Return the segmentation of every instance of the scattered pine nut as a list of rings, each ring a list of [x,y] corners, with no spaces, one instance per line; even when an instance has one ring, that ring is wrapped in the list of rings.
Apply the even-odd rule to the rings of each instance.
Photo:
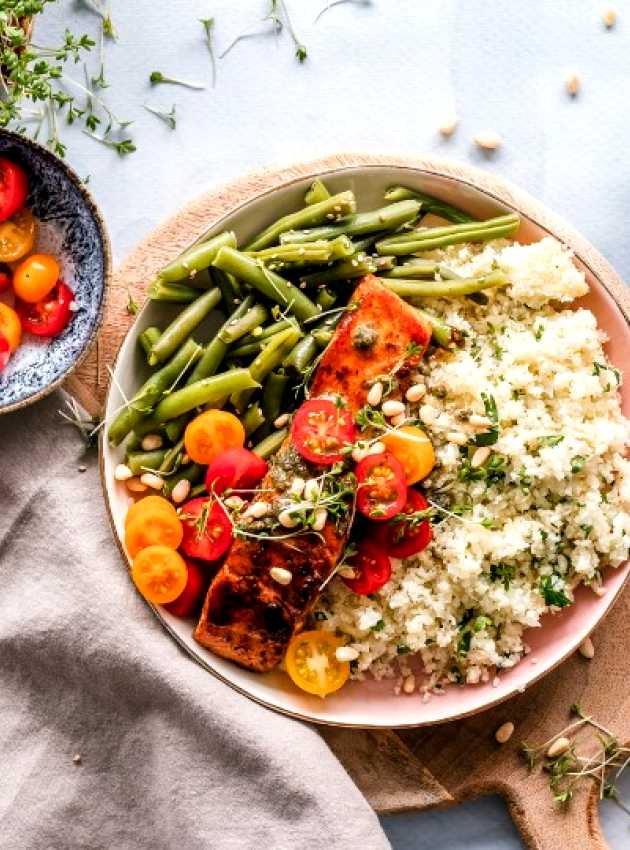
[[[79,473],[83,473],[87,471],[87,466],[83,465],[81,465],[77,467]]]
[[[279,584],[285,586],[289,585],[291,582],[293,577],[291,572],[286,569],[278,567],[272,567],[270,570],[270,575],[273,580]]]
[[[289,419],[289,413],[284,413],[277,417],[274,421],[274,427],[278,428],[282,428],[288,423]]]
[[[263,501],[258,501],[250,505],[243,514],[244,519],[249,517],[259,519],[267,515],[269,511],[269,506],[267,502]]]
[[[494,131],[489,129],[481,131],[474,136],[473,141],[479,147],[485,150],[493,151],[497,149],[502,145],[502,137]]]
[[[281,525],[286,528],[294,528],[298,523],[298,519],[295,518],[291,512],[287,510],[282,510],[278,516],[278,520]]]
[[[164,480],[159,476],[153,473],[145,473],[140,476],[140,482],[150,488],[156,490],[161,490],[164,485]]]
[[[343,646],[337,648],[335,652],[336,659],[341,662],[348,662],[353,661],[357,659],[359,654],[357,650],[352,647],[348,646]]]
[[[376,382],[372,386],[368,392],[367,397],[367,403],[371,406],[375,407],[379,405],[381,401],[383,393],[383,386],[381,382]]]
[[[367,455],[380,454],[386,451],[386,447],[384,443],[379,440],[377,440],[368,447],[367,451]]]
[[[327,519],[327,510],[323,507],[318,507],[314,512],[314,519],[311,528],[315,531],[322,531],[326,523]]]
[[[350,567],[344,566],[338,570],[338,575],[343,578],[351,580],[355,578],[356,574],[354,570]]]
[[[498,675],[493,678],[492,683],[492,687],[494,688],[498,688],[500,684],[500,678]]]
[[[495,733],[495,737],[496,741],[500,744],[506,744],[511,737],[513,733],[515,728],[514,723],[510,722],[505,722],[497,729]]]
[[[474,427],[484,428],[488,427],[491,423],[488,417],[474,413],[470,415],[468,420],[469,424]]]
[[[407,391],[405,396],[408,401],[414,403],[419,401],[426,392],[426,386],[422,383],[418,383],[411,386]]]
[[[571,741],[565,737],[559,737],[549,747],[546,752],[546,756],[551,759],[556,758],[569,750],[571,746]]]
[[[405,694],[411,694],[415,691],[416,681],[415,676],[413,673],[406,676],[404,680],[402,685],[402,689]]]
[[[232,495],[224,500],[224,504],[229,508],[233,510],[240,510],[246,502],[243,499],[236,495]]]
[[[315,479],[309,479],[305,482],[304,491],[304,498],[308,501],[314,501],[319,498],[320,488],[319,482]]]
[[[615,8],[610,7],[605,9],[602,15],[602,19],[607,29],[613,28],[616,22],[617,16],[617,12]]]
[[[581,79],[579,75],[574,72],[570,72],[565,78],[565,86],[568,93],[571,97],[575,97],[578,93],[581,87]]]
[[[115,480],[120,481],[126,481],[132,478],[133,474],[130,468],[126,465],[121,463],[117,465],[114,471],[114,476]]]
[[[436,409],[432,406],[428,404],[424,404],[420,409],[419,414],[421,421],[425,424],[430,425],[434,423],[436,419],[438,414]]]
[[[290,494],[297,496],[301,496],[304,490],[306,482],[305,479],[298,476],[292,480],[289,490]]]
[[[483,446],[478,448],[477,448],[472,457],[471,462],[471,468],[478,468],[482,466],[487,460],[491,453],[491,449],[487,446]]]
[[[405,412],[403,412],[393,417],[392,417],[390,421],[392,426],[396,428],[401,427],[407,420],[407,416]]]
[[[458,124],[458,120],[456,116],[452,115],[444,118],[438,128],[441,135],[445,137],[450,137],[454,132]]]
[[[138,494],[145,493],[148,489],[148,485],[142,482],[141,479],[136,476],[134,476],[125,481],[125,485],[130,492]]]
[[[446,437],[447,441],[454,444],[462,446],[466,444],[468,440],[468,438],[464,433],[460,432],[447,432]]]
[[[142,439],[141,446],[144,451],[153,451],[161,448],[163,444],[163,438],[158,434],[148,434]]]
[[[381,409],[383,415],[389,418],[392,417],[397,416],[405,411],[405,406],[403,402],[395,400],[387,400],[382,404]]]
[[[594,658],[595,650],[593,642],[591,638],[587,637],[579,646],[579,652],[584,658],[589,660]]]
[[[76,765],[80,765],[82,762],[82,758],[80,754],[76,753],[73,757],[73,763]]]
[[[367,456],[368,452],[368,448],[363,448],[357,445],[353,450],[351,454],[352,458],[355,463],[359,463]]]
[[[173,488],[171,495],[172,501],[178,504],[182,503],[188,497],[191,487],[191,483],[186,479],[181,479]]]

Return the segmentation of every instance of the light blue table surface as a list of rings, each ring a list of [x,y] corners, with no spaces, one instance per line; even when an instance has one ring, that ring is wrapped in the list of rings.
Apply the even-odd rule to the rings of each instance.
[[[371,3],[349,2],[330,9],[315,25],[314,18],[327,0],[287,0],[294,24],[310,54],[302,67],[296,62],[287,36],[243,40],[219,65],[216,88],[200,92],[164,86],[151,90],[147,74],[155,69],[188,79],[210,82],[209,59],[197,18],[215,16],[217,53],[245,28],[260,29],[266,0],[132,0],[112,0],[112,10],[120,41],[106,44],[105,72],[111,86],[103,95],[115,112],[136,122],[129,130],[138,152],[124,158],[82,135],[78,127],[64,128],[69,161],[82,176],[90,175],[90,186],[107,220],[117,261],[164,218],[197,195],[256,167],[283,164],[345,150],[439,155],[474,164],[511,179],[570,220],[625,275],[630,274],[628,97],[630,92],[630,2],[616,2],[618,23],[610,32],[602,26],[600,0],[375,0]],[[382,818],[394,849],[505,850],[522,846],[502,801],[491,797],[444,811]],[[97,19],[79,2],[64,0],[48,10],[36,33],[36,41],[49,44],[66,26],[91,32],[97,31]],[[602,822],[614,850],[630,847],[630,820],[613,804],[605,804]],[[490,156],[474,147],[471,137],[486,127],[503,136],[502,148]],[[178,127],[173,132],[142,108],[145,102],[167,108],[177,103]],[[572,69],[581,74],[583,86],[574,100],[564,92],[564,74]],[[460,119],[457,131],[450,140],[441,139],[437,127],[454,110]],[[71,71],[82,82],[82,67]],[[630,776],[626,776],[625,791],[630,797]]]

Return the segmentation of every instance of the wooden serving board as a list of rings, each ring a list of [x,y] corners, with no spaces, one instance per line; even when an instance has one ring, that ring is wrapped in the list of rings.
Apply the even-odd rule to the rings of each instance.
[[[546,850],[600,850],[607,847],[599,827],[597,789],[585,784],[564,813],[554,807],[544,773],[529,773],[518,754],[519,741],[542,742],[567,725],[569,704],[577,702],[623,740],[630,740],[630,654],[623,645],[630,635],[630,588],[626,588],[606,621],[595,631],[596,656],[591,662],[575,655],[521,695],[479,715],[433,728],[395,732],[322,728],[321,733],[378,813],[392,813],[447,805],[491,793],[502,794],[528,848]],[[297,178],[349,166],[364,165],[401,165],[464,180],[504,202],[514,205],[561,237],[565,234],[630,318],[630,293],[611,267],[581,237],[524,193],[470,166],[420,158],[347,154],[281,169],[256,172],[197,199],[160,226],[132,252],[114,275],[102,328],[96,346],[65,386],[90,412],[99,412],[109,383],[108,366],[112,366],[119,347],[133,320],[126,307],[130,292],[140,304],[155,273],[222,216],[258,194]],[[500,747],[494,739],[495,729],[508,720],[517,727],[510,742]]]

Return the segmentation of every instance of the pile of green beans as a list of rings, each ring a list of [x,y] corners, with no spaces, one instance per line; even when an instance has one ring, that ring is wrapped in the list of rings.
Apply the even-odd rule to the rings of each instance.
[[[212,407],[234,411],[243,423],[248,445],[263,458],[276,452],[287,435],[288,414],[297,405],[319,356],[332,338],[358,277],[375,274],[386,288],[412,303],[420,318],[431,324],[434,345],[449,348],[460,343],[459,333],[435,313],[424,310],[424,298],[471,297],[484,304],[486,290],[507,286],[508,278],[499,270],[475,278],[461,278],[442,263],[422,256],[424,252],[452,244],[481,242],[514,234],[519,226],[518,215],[506,214],[478,222],[466,212],[410,187],[394,186],[386,191],[384,207],[358,212],[352,190],[332,191],[318,178],[307,189],[302,207],[276,220],[241,246],[233,231],[206,232],[157,274],[149,289],[149,299],[170,303],[177,314],[164,327],[147,326],[138,335],[138,344],[153,372],[135,394],[123,403],[106,430],[112,445],[125,443],[126,462],[134,476],[151,471],[165,479],[162,491],[168,498],[179,481],[189,481],[192,493],[203,492],[203,468],[187,457],[183,439],[186,426],[199,412]],[[429,212],[449,221],[447,226],[425,227],[422,218]]]

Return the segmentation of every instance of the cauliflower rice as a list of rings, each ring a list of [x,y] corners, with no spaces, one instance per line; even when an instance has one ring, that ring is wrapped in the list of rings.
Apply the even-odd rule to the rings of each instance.
[[[370,598],[353,594],[339,578],[330,582],[314,613],[318,627],[340,631],[358,653],[352,674],[359,679],[368,671],[378,679],[406,673],[415,653],[427,673],[421,689],[440,689],[448,682],[478,683],[515,664],[527,651],[523,630],[539,626],[541,615],[573,603],[573,589],[582,582],[598,591],[603,567],[619,565],[628,558],[630,542],[630,464],[624,457],[630,434],[630,422],[622,416],[618,391],[620,376],[603,353],[604,336],[590,310],[565,306],[588,290],[584,276],[573,264],[571,254],[556,240],[549,238],[525,247],[502,240],[480,245],[457,246],[428,254],[464,276],[484,274],[498,267],[507,273],[512,284],[504,291],[489,291],[487,305],[468,299],[426,301],[426,308],[463,332],[464,344],[450,353],[438,348],[420,366],[427,391],[421,402],[410,407],[410,415],[419,417],[435,445],[437,464],[422,486],[435,511],[432,521],[433,539],[427,550],[405,561],[393,561],[392,579]],[[460,444],[481,431],[491,430],[492,402],[497,405],[497,440],[472,463],[472,451]]]

